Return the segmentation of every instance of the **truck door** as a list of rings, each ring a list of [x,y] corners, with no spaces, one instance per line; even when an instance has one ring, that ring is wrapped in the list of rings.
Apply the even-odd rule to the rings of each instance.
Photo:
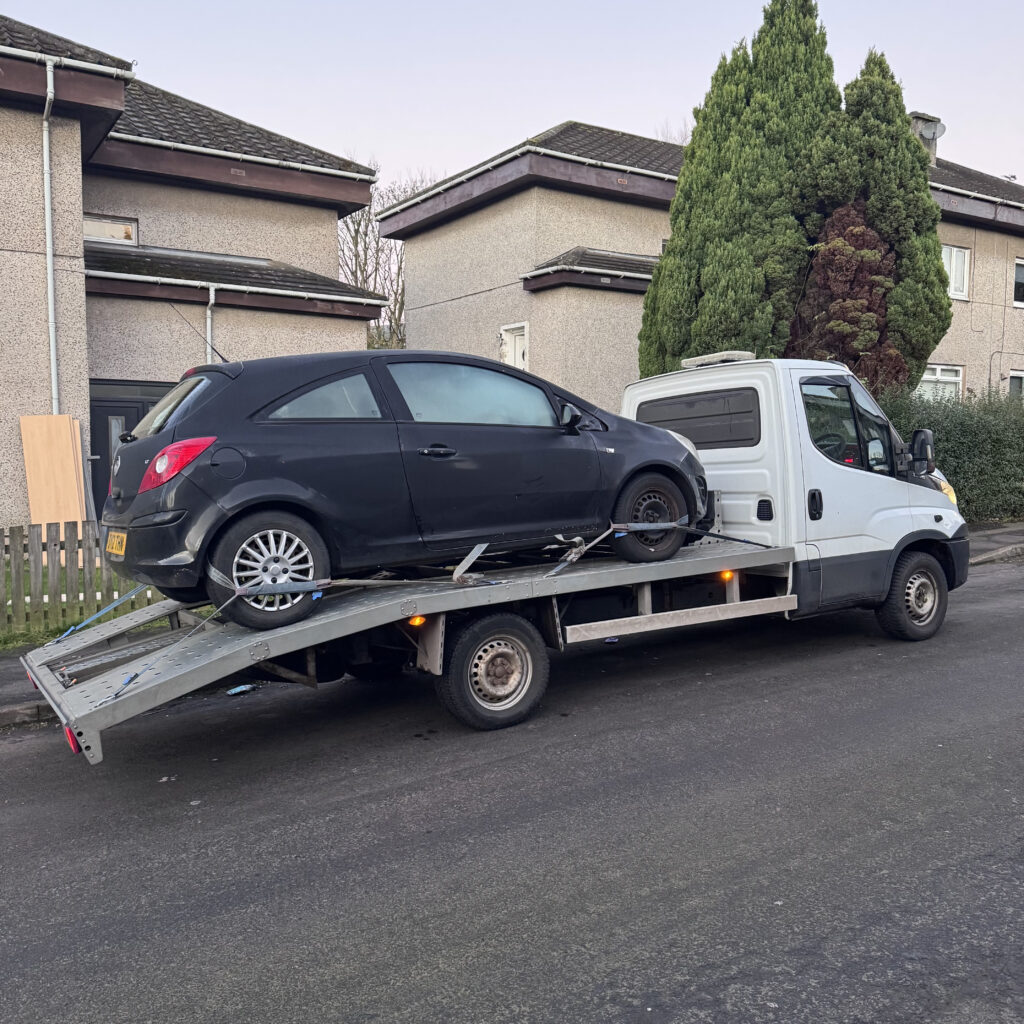
[[[800,451],[803,479],[803,520],[806,530],[805,541],[819,549],[821,569],[821,609],[879,600],[885,593],[890,553],[910,529],[910,485],[897,477],[893,433],[890,424],[861,384],[848,373],[816,375],[795,368],[791,373],[800,431]]]

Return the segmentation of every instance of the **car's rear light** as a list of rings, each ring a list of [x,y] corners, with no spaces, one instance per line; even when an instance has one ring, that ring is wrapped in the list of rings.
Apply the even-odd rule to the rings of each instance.
[[[201,437],[176,442],[161,450],[148,466],[139,487],[138,493],[142,493],[162,485],[179,473],[216,441],[216,437]]]

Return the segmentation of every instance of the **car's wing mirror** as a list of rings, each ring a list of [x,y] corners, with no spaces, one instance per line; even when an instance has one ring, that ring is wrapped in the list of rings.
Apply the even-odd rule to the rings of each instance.
[[[576,406],[569,403],[563,403],[561,407],[560,419],[560,423],[567,433],[574,434],[578,434],[578,426],[583,418],[583,414]]]
[[[918,429],[913,432],[910,448],[914,474],[921,475],[931,473],[935,470],[934,449],[934,437],[931,429]]]

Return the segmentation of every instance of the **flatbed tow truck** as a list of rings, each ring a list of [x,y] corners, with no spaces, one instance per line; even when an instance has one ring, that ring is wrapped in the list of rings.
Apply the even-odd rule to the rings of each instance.
[[[493,729],[521,721],[537,710],[548,681],[549,651],[600,639],[761,615],[805,616],[846,607],[875,607],[881,627],[898,639],[923,641],[940,629],[949,592],[967,579],[967,535],[948,485],[933,479],[930,431],[919,431],[907,446],[848,371],[831,363],[736,358],[640,381],[626,389],[622,413],[664,425],[696,440],[712,491],[715,519],[707,531],[685,524],[665,524],[700,536],[665,562],[631,563],[614,558],[596,541],[559,537],[560,551],[523,566],[510,559],[487,561],[481,544],[452,573],[384,573],[366,580],[319,581],[316,612],[292,625],[258,632],[169,600],[75,632],[25,655],[24,668],[59,716],[71,748],[95,765],[103,758],[102,735],[109,728],[212,683],[254,675],[314,686],[349,673],[368,676],[396,673],[407,660],[436,678],[438,697],[457,718],[476,729]]]

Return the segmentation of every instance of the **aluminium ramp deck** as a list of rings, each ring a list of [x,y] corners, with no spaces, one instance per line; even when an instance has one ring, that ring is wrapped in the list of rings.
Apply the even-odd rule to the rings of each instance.
[[[343,591],[327,597],[313,615],[298,623],[263,632],[216,620],[184,640],[185,628],[170,633],[129,642],[121,649],[114,646],[128,631],[176,613],[183,607],[167,600],[30,652],[21,660],[62,721],[75,734],[90,764],[102,760],[101,731],[263,661],[420,614],[429,615],[613,587],[629,586],[718,572],[775,566],[786,570],[795,555],[792,548],[763,549],[733,541],[683,548],[673,559],[652,563],[633,563],[599,558],[585,559],[552,576],[552,565],[505,569],[487,575],[488,582],[454,585],[450,582],[414,581],[398,586]],[[111,700],[126,678],[138,671],[140,677]],[[66,685],[77,672],[89,678]]]

